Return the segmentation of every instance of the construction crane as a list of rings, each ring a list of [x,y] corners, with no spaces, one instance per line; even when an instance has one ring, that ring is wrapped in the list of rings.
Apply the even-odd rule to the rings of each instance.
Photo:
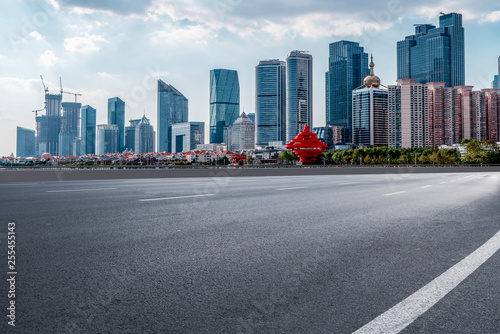
[[[82,96],[82,94],[69,92],[65,91],[62,91],[62,93],[74,95],[75,97],[75,103],[77,103],[77,96]]]
[[[75,103],[77,103],[77,96],[82,96],[82,94],[69,92],[63,90],[61,77],[58,79],[60,79],[60,83],[61,95],[64,93],[74,95],[75,97]]]
[[[45,94],[48,94],[49,89],[48,88],[45,84],[43,78],[41,74],[40,76],[42,83],[42,84],[44,88]]]
[[[38,112],[45,110],[45,108],[41,109],[31,111],[35,113],[35,118],[39,117],[38,116]]]

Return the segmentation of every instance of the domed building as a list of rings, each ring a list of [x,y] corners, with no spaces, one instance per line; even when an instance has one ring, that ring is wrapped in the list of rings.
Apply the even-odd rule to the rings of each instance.
[[[364,80],[362,86],[353,90],[352,99],[352,137],[354,145],[368,147],[375,147],[388,146],[388,91],[381,83],[380,78],[374,74],[373,54],[369,65],[370,69],[370,74]]]

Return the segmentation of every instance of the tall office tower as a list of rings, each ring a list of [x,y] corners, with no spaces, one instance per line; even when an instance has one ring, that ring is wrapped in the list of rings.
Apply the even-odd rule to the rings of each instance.
[[[368,62],[368,54],[364,52],[364,48],[360,46],[358,42],[344,41],[331,43],[329,47],[329,69],[326,75],[326,124],[330,125],[343,127],[343,139],[345,143],[352,143],[352,91],[357,88],[363,85],[364,78],[369,75]]]
[[[172,133],[172,125],[174,124],[186,122],[188,121],[188,99],[181,94],[177,89],[159,79],[158,82],[157,118],[158,124],[158,152],[172,152],[173,149],[171,141]]]
[[[37,150],[36,155],[40,156],[44,153],[49,153],[55,156],[59,154],[59,135],[61,127],[61,107],[62,95],[58,94],[50,94],[46,91],[45,96],[46,115],[37,117],[37,135],[36,142]]]
[[[118,137],[119,129],[118,125],[114,124],[103,124],[101,125],[97,125],[97,155],[101,155],[111,153],[118,153]]]
[[[462,25],[462,15],[457,13],[451,13],[447,14],[442,14],[439,18],[439,29],[430,24],[420,24],[415,26],[415,35],[407,36],[405,40],[397,42],[397,79],[414,79],[418,83],[424,84],[428,82],[445,82],[446,87],[462,86],[465,82],[465,59],[464,36],[464,29]]]
[[[363,84],[363,88],[355,89],[352,93],[352,142],[356,145],[361,145],[369,147],[379,147],[388,146],[388,91],[380,87],[381,83],[379,78],[374,73],[373,56],[370,63],[370,75],[365,78]]]
[[[136,126],[140,123],[141,119],[136,119],[134,120],[129,120],[130,125],[125,128],[125,150],[131,151],[135,152],[135,134]]]
[[[230,128],[230,135],[229,146],[230,144],[229,150],[247,150],[255,148],[255,125],[247,116],[244,112],[243,112],[234,123]]]
[[[177,153],[194,150],[199,145],[204,144],[205,138],[205,122],[185,122],[183,123],[177,123],[172,126],[172,146],[173,150],[172,153]]]
[[[498,74],[494,76],[494,79],[493,83],[492,88],[499,89],[500,89],[500,85],[499,81],[500,75],[500,57],[498,57]]]
[[[237,71],[224,69],[215,69],[210,71],[210,143],[222,143],[224,140],[224,130],[231,126],[238,117],[240,108],[240,89]]]
[[[124,152],[125,127],[125,102],[117,97],[115,97],[108,99],[108,124],[114,124],[118,126],[118,132],[117,142],[118,144],[116,152],[107,152],[110,153]]]
[[[154,129],[149,120],[144,115],[139,122],[136,127],[135,132],[135,153],[149,153],[155,151],[155,134]]]
[[[313,61],[312,56],[301,51],[292,51],[288,56],[286,62],[287,101],[286,110],[286,142],[288,142],[296,137],[298,133],[304,130],[306,123],[311,129],[313,124]]]
[[[81,107],[81,128],[80,155],[95,154],[96,152],[96,109],[88,105]]]
[[[17,131],[16,154],[17,157],[31,157],[35,156],[35,131],[33,130],[17,126]]]
[[[255,98],[256,112],[255,116],[256,138],[256,146],[267,146],[270,142],[285,141],[286,137],[286,63],[278,60],[265,60],[259,62],[255,69]],[[251,118],[249,113],[248,117]]]
[[[61,120],[61,127],[59,135],[59,151],[58,155],[62,156],[71,155],[77,155],[77,152],[74,151],[74,141],[78,138],[80,131],[80,115],[81,103],[69,102],[62,102],[62,108],[63,114]]]
[[[247,116],[255,125],[256,119],[256,114],[254,113],[248,113]],[[285,110],[286,112],[286,107]],[[286,86],[286,83],[285,84]]]

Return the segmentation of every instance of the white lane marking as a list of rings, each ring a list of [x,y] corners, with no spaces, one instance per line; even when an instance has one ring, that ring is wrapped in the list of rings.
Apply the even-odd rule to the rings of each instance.
[[[432,187],[432,185],[427,185],[420,188],[422,188],[423,189]]]
[[[301,189],[305,189],[309,187],[294,187],[292,188],[282,188],[276,189],[277,191],[292,190]]]
[[[401,192],[396,192],[392,193],[384,194],[384,196],[390,196],[402,194],[407,192],[405,191],[399,191]]]
[[[354,182],[350,182],[348,183],[341,183],[338,185],[353,185],[358,184]]]
[[[215,196],[215,194],[205,194],[203,195],[197,195],[183,196],[169,197],[161,198],[145,199],[138,200],[142,202],[153,201],[169,200],[178,199],[193,198],[202,197]]]
[[[47,191],[47,193],[56,193],[73,192],[78,192],[95,191],[113,190],[115,190],[118,188],[96,188],[94,189],[83,189],[65,190],[59,190]]]
[[[497,252],[500,248],[500,231],[475,251],[425,286],[404,300],[353,333],[354,334],[377,333],[394,334],[399,333],[444,297]]]
[[[440,184],[445,184],[447,182],[440,182]]]
[[[463,178],[468,178],[476,176],[477,175],[470,175]]]

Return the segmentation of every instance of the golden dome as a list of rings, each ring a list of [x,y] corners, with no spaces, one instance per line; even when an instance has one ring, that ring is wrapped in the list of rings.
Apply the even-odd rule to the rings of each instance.
[[[380,86],[381,82],[380,78],[378,76],[374,75],[374,67],[375,65],[373,61],[373,57],[371,54],[370,70],[370,75],[365,78],[364,81],[364,86],[367,87],[373,87],[377,88]]]

